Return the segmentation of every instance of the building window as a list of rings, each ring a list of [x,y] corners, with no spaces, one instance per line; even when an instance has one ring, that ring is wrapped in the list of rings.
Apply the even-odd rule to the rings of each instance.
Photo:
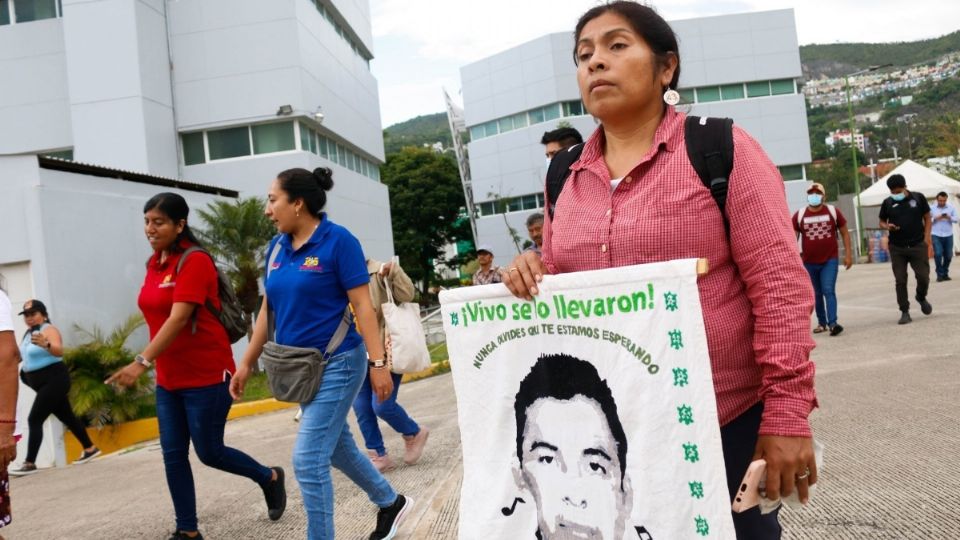
[[[545,120],[548,121],[560,118],[561,114],[560,105],[561,104],[557,103],[543,107]]]
[[[805,178],[803,165],[786,165],[778,167],[780,171],[783,181],[802,180]]]
[[[322,0],[312,0],[311,2],[322,17],[333,27],[334,31],[346,44],[357,57],[364,61],[364,63],[369,69],[369,58],[362,53],[360,45],[350,36],[348,31],[344,29],[340,23],[336,21],[332,12],[337,10],[331,6],[325,6]]]
[[[721,95],[723,100],[744,99],[744,88],[743,84],[732,84],[730,85],[724,85],[720,87]]]
[[[795,93],[795,85],[793,79],[782,79],[780,80],[776,80],[770,81],[771,93],[773,95],[782,95]]]
[[[62,9],[60,0],[0,0],[0,25],[4,25],[29,22],[60,17],[62,16]]]
[[[545,120],[544,110],[541,108],[535,109],[529,112],[529,124],[535,124],[544,122]]]
[[[696,88],[696,97],[698,103],[711,102],[720,101],[721,97],[719,87],[715,86],[711,87]]]
[[[9,5],[9,0],[0,0],[0,25],[7,25],[11,23]]]
[[[481,215],[482,216],[494,215],[496,213],[495,206],[493,202],[483,202],[485,203],[480,203],[478,207]]]
[[[247,156],[251,154],[249,131],[248,126],[207,131],[207,137],[209,149],[209,156],[211,160],[225,159],[236,157]]]
[[[73,153],[73,149],[68,149],[66,150],[45,152],[40,155],[48,157],[61,159],[71,161],[74,159]]]
[[[300,144],[301,150],[313,153],[317,153],[315,145],[315,133],[302,123],[298,123],[300,135]]]
[[[748,98],[770,96],[770,88],[769,81],[759,81],[755,82],[746,83],[747,93]]]
[[[693,104],[695,101],[695,93],[693,89],[682,89],[678,91],[680,98],[680,104]]]
[[[265,124],[251,126],[254,154],[261,154],[292,150],[296,148],[294,134],[293,121]]]
[[[584,114],[584,110],[582,102],[578,100],[578,101],[563,102],[564,116],[580,116]]]
[[[183,134],[181,137],[185,165],[192,165],[205,163],[205,156],[203,132]]]

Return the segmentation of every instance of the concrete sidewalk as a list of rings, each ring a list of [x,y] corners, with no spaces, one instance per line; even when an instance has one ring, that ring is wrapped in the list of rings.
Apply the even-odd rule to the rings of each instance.
[[[913,324],[900,327],[889,265],[863,265],[841,273],[839,283],[841,336],[816,335],[819,344],[815,352],[820,409],[811,417],[817,436],[826,446],[826,465],[821,474],[821,487],[810,507],[798,512],[784,511],[785,539],[903,539],[944,540],[960,538],[960,471],[956,458],[960,440],[960,298],[960,280],[930,284],[934,314],[926,318],[915,308]],[[165,538],[174,527],[172,506],[165,484],[159,446],[152,444],[117,455],[106,456],[89,464],[48,471],[29,477],[12,479],[14,524],[0,532],[10,540]],[[305,537],[305,516],[289,459],[297,426],[288,411],[230,421],[226,442],[269,464],[279,464],[288,469],[288,513],[277,523],[268,520],[259,488],[248,481],[194,463],[201,531],[210,539],[296,539]],[[415,498],[417,505],[399,538],[422,539],[456,539],[461,475],[459,434],[451,376],[445,375],[403,385],[400,400],[416,420],[433,430],[423,460],[414,467],[401,466],[387,476],[398,490]],[[337,539],[365,539],[375,525],[375,509],[362,492],[341,474],[335,473]],[[401,437],[384,427],[389,450],[397,458],[403,454]]]

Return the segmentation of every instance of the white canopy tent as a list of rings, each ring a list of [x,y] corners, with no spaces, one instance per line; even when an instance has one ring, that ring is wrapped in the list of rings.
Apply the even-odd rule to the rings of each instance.
[[[948,202],[960,211],[960,182],[931,169],[910,160],[906,160],[869,188],[861,192],[860,199],[861,207],[878,207],[890,194],[886,182],[889,177],[895,174],[900,174],[906,179],[907,190],[922,193],[928,200],[931,206],[935,205],[936,195],[940,192],[945,192],[949,195]],[[954,252],[960,251],[960,228],[954,224]]]

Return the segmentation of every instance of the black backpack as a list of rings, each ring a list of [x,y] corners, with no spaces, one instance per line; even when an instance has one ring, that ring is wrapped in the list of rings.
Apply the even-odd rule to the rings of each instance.
[[[176,266],[176,274],[179,274],[188,256],[195,252],[201,252],[211,258],[217,273],[218,289],[218,294],[221,304],[221,309],[218,309],[208,297],[203,305],[222,323],[231,343],[235,343],[247,335],[250,328],[243,311],[242,307],[231,283],[216,264],[216,261],[210,253],[198,246],[191,246],[183,252]],[[198,311],[194,310],[192,317],[191,333],[195,335],[197,328]]]
[[[733,167],[734,147],[732,130],[733,120],[728,118],[714,118],[687,116],[684,125],[685,140],[688,159],[703,183],[710,191],[721,213],[726,231],[729,235],[729,224],[725,210],[729,176]],[[578,160],[583,149],[583,144],[579,144],[556,154],[549,165],[546,180],[546,189],[549,206],[549,217],[553,218],[556,202],[570,173],[570,166]]]

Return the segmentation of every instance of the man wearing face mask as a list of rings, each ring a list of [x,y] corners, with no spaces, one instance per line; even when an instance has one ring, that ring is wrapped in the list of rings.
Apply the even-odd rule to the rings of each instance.
[[[923,193],[907,191],[905,178],[897,173],[888,178],[887,183],[891,196],[884,200],[879,213],[880,227],[889,231],[889,247],[892,269],[895,277],[897,300],[902,315],[897,324],[906,324],[912,321],[909,312],[910,304],[907,292],[907,267],[908,263],[913,269],[917,283],[915,297],[924,315],[931,315],[933,307],[926,299],[929,286],[931,239],[931,209]]]
[[[546,166],[549,167],[550,162],[557,153],[563,150],[579,144],[583,143],[582,135],[575,128],[569,127],[563,127],[551,131],[545,132],[542,137],[541,142],[545,147]]]
[[[832,205],[824,204],[825,189],[821,183],[813,183],[807,191],[808,206],[793,215],[793,226],[800,240],[801,257],[812,282],[815,295],[815,309],[819,325],[812,332],[819,333],[829,331],[831,336],[835,336],[843,332],[843,327],[837,323],[837,300],[835,290],[838,272],[838,261],[839,255],[837,234],[838,230],[844,246],[844,267],[849,270],[853,264],[851,243],[845,217]]]

